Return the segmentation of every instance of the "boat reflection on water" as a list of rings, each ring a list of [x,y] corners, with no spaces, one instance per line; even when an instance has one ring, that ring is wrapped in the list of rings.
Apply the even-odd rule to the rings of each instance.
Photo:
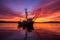
[[[30,33],[32,34],[28,34],[32,37],[30,38],[28,38],[28,40],[30,39],[30,40],[34,39],[35,40],[59,40],[60,38],[60,23],[34,23],[34,31]],[[16,23],[0,23],[0,36],[1,40],[6,40],[4,39],[9,40],[13,40],[13,39],[17,40],[21,40],[22,39],[23,40],[24,36],[24,32],[25,34],[24,30],[20,30],[19,32],[17,26],[19,25]],[[29,36],[28,35],[28,37],[29,37]]]

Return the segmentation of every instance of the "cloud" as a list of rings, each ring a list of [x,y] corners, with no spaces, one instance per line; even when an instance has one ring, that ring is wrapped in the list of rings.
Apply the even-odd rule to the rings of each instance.
[[[17,16],[18,17],[22,16],[20,15],[22,14],[18,14],[17,12],[15,12],[5,5],[8,4],[10,4],[8,3],[14,1],[12,0],[0,0],[0,19],[8,18],[12,18]],[[20,11],[19,13],[21,13]],[[15,1],[16,1],[17,0],[15,0]]]
[[[15,13],[11,10],[10,9],[5,7],[6,6],[1,6],[0,9],[0,18],[11,18],[17,16],[21,16]]]
[[[51,1],[39,6],[38,4],[37,8],[32,12],[36,14],[36,13],[41,15],[38,17],[43,17],[52,15],[54,12],[60,11],[60,0],[54,0],[52,1]],[[40,9],[42,10],[39,10]]]
[[[33,8],[35,10],[32,11],[32,15],[39,14],[39,16],[37,16],[38,18],[47,17],[51,17],[51,15],[54,16],[56,15],[54,15],[55,13],[55,12],[60,11],[60,0],[38,0],[39,2],[39,4]],[[16,5],[21,5],[22,6],[24,4],[26,4],[24,3],[28,0],[24,1],[26,0],[0,0],[1,5],[0,8],[0,18],[9,18],[16,17],[16,16],[20,17],[22,13],[13,11],[12,9],[6,6],[9,2],[10,3],[9,6],[11,4],[12,7],[16,6]],[[18,6],[19,8],[21,6]],[[58,17],[58,13],[55,14],[57,14]],[[24,6],[24,7],[25,7],[26,6]],[[17,8],[16,7],[16,9],[17,9]],[[41,9],[41,10],[40,11],[40,9]]]

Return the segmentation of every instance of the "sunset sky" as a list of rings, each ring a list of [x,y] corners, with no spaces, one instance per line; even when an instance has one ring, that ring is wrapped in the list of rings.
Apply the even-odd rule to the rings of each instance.
[[[35,17],[36,17],[35,22],[39,22],[52,21],[60,21],[60,0],[0,0],[0,21],[19,21],[21,16],[23,18],[25,15],[24,11],[25,13],[24,9],[27,8],[28,10],[28,14],[30,14],[29,17]],[[37,15],[38,15],[39,16],[37,16]],[[36,15],[36,16],[35,16],[35,15]]]

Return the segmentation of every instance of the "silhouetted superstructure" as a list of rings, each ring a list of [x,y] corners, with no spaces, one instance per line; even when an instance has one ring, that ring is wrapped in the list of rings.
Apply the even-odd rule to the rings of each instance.
[[[33,19],[27,19],[27,28],[28,32],[33,32],[31,31],[35,29],[33,27],[34,21],[31,20]]]

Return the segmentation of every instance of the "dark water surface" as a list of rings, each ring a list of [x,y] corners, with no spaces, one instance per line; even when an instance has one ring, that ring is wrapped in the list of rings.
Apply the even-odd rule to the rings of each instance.
[[[27,40],[60,40],[60,23],[34,23],[34,28],[35,30],[34,31],[30,33],[28,31],[28,35]],[[19,29],[17,28],[18,24],[16,23],[0,23],[0,40],[24,40],[25,36],[25,30],[20,29],[22,28]]]

